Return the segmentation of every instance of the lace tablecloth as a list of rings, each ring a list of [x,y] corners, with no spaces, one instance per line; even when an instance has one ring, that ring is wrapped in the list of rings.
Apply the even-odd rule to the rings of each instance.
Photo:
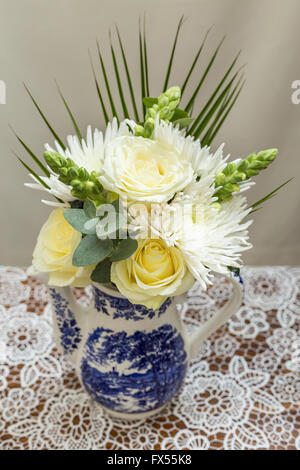
[[[300,449],[300,268],[274,267],[247,267],[242,272],[245,287],[244,305],[234,317],[204,343],[197,359],[192,362],[182,390],[160,415],[146,421],[127,422],[109,418],[99,407],[95,406],[78,382],[73,368],[57,351],[52,339],[51,308],[45,287],[27,276],[22,268],[1,267],[0,272],[0,449],[7,449],[248,449]],[[230,286],[225,280],[219,281],[205,293],[197,286],[190,291],[186,302],[180,309],[188,331],[204,320],[230,296]],[[92,292],[88,289],[75,292],[81,302],[88,304]]]

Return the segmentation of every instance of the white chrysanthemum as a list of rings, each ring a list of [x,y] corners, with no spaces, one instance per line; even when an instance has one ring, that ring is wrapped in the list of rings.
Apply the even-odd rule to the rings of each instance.
[[[86,140],[80,141],[77,136],[67,136],[67,142],[68,146],[64,151],[57,141],[55,141],[55,150],[48,144],[45,145],[46,150],[57,152],[65,158],[71,158],[79,167],[83,167],[89,172],[96,171],[98,174],[102,168],[106,149],[108,144],[120,136],[129,134],[128,128],[125,122],[122,122],[119,127],[115,117],[110,124],[109,122],[104,135],[96,128],[93,133],[90,125],[88,126]],[[35,189],[43,190],[62,200],[63,204],[52,201],[41,201],[47,204],[55,206],[60,205],[66,206],[70,202],[75,199],[71,193],[71,187],[59,181],[58,177],[48,168],[51,174],[50,177],[40,177],[49,187],[48,189],[41,185],[40,182],[33,177],[35,183],[26,183],[25,186]]]
[[[183,251],[187,263],[191,272],[204,288],[210,283],[211,272],[216,272],[222,274],[228,275],[228,266],[241,267],[241,262],[240,257],[242,252],[252,247],[248,240],[248,228],[253,221],[242,222],[252,209],[247,208],[246,199],[239,196],[235,196],[229,201],[224,203],[220,206],[211,202],[204,197],[203,199],[184,221],[184,230],[182,238],[178,240],[177,245]]]
[[[167,125],[164,121],[158,122],[157,119],[155,126],[154,137],[161,142],[174,146],[176,149],[190,161],[195,174],[203,179],[210,176],[213,181],[216,174],[223,170],[230,155],[224,157],[223,152],[224,144],[221,145],[214,154],[210,152],[210,148],[207,146],[201,147],[200,140],[194,140],[194,137],[185,135],[185,130],[179,130],[178,127],[174,127],[171,123]]]
[[[204,289],[210,282],[213,272],[229,275],[228,266],[241,267],[240,254],[252,246],[248,243],[248,228],[252,221],[243,222],[244,218],[248,215],[251,209],[247,208],[245,198],[236,196],[221,205],[215,203],[213,195],[214,189],[207,187],[205,192],[203,187],[203,192],[199,195],[197,205],[193,197],[182,194],[178,195],[171,204],[161,204],[156,212],[149,213],[148,220],[145,216],[134,219],[134,213],[130,207],[128,212],[131,222],[131,228],[135,226],[135,230],[142,238],[147,229],[150,237],[163,239],[168,246],[175,246],[180,249],[191,272]]]

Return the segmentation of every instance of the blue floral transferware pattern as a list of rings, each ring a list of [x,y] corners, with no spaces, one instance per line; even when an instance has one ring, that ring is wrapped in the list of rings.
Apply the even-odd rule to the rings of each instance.
[[[91,306],[85,307],[76,302],[69,287],[50,288],[54,317],[54,325],[58,343],[62,346],[63,351],[73,363],[84,387],[93,399],[115,416],[132,419],[145,418],[154,414],[164,406],[179,390],[186,374],[187,360],[196,356],[203,341],[229,318],[241,306],[242,290],[239,282],[232,280],[233,294],[230,300],[211,318],[199,326],[196,332],[188,338],[185,333],[175,299],[168,298],[159,310],[154,311],[143,306],[132,304],[119,293],[103,286],[93,286],[94,300]]]
[[[52,299],[52,303],[56,314],[56,320],[58,328],[60,332],[60,343],[62,347],[64,354],[71,354],[77,349],[82,337],[81,331],[78,325],[74,313],[70,309],[68,300],[63,297],[56,289],[50,287],[49,291]]]
[[[183,381],[186,370],[186,354],[182,337],[172,325],[166,324],[150,332],[138,331],[130,335],[124,331],[118,332],[100,327],[96,328],[89,336],[85,346],[84,355],[81,366],[82,381],[86,389],[93,398],[103,406],[118,412],[129,413],[140,413],[154,410],[161,407],[168,402],[179,389]]]
[[[127,320],[132,320],[136,321],[141,320],[147,318],[151,319],[157,315],[159,317],[165,312],[171,303],[171,299],[169,298],[165,301],[157,311],[155,311],[144,306],[139,304],[132,304],[128,299],[121,297],[110,295],[102,291],[98,287],[93,286],[95,307],[98,312],[101,312],[107,315],[111,315],[114,319],[123,318]]]

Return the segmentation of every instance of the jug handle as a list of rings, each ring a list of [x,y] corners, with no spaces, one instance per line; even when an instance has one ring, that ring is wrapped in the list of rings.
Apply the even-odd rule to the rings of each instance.
[[[201,325],[196,330],[187,341],[188,346],[189,358],[191,359],[196,357],[201,345],[205,339],[211,335],[215,331],[219,328],[233,315],[237,312],[240,307],[242,303],[243,295],[242,280],[240,276],[238,276],[238,281],[235,276],[235,278],[229,278],[233,288],[232,296],[220,310],[211,318]]]

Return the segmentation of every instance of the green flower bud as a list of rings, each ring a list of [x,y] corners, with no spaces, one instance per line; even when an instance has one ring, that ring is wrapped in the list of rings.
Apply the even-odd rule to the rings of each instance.
[[[140,125],[136,125],[134,131],[135,131],[135,135],[138,136],[143,136],[144,134],[144,127]]]
[[[230,163],[225,167],[223,171],[224,175],[229,176],[233,174],[236,170],[236,166],[235,163],[232,162]]]
[[[68,158],[67,159],[55,152],[48,151],[44,153],[44,157],[51,170],[59,176],[59,180],[65,184],[72,187],[71,192],[73,196],[79,199],[84,200],[89,198],[95,201],[101,201],[103,188],[101,184],[98,180],[98,174],[94,170],[90,175],[85,168],[79,167],[72,159]]]
[[[147,109],[145,117],[145,121],[144,126],[138,124],[135,128],[135,136],[141,136],[147,138],[152,138],[156,119],[159,113],[159,119],[168,122],[170,121],[180,101],[181,95],[181,91],[179,87],[175,86],[170,88],[166,92],[161,94],[157,99],[157,105],[156,103]]]
[[[240,186],[238,184],[228,183],[224,186],[225,191],[229,193],[238,192],[240,191]]]
[[[259,171],[255,169],[248,169],[246,172],[247,179],[248,179],[259,174]]]
[[[249,165],[247,160],[245,160],[247,159],[243,160],[238,164],[237,169],[240,172],[245,172],[245,171],[248,167]]]
[[[229,163],[223,170],[223,171],[215,176],[215,185],[217,189],[214,196],[217,197],[219,202],[227,201],[232,197],[232,193],[238,192],[240,189],[239,183],[259,174],[259,171],[266,169],[269,164],[276,158],[277,153],[277,149],[271,149],[262,151],[257,154],[253,153],[236,165],[234,162]]]
[[[224,185],[226,181],[226,177],[223,173],[219,173],[219,175],[218,173],[215,179],[215,186],[218,187]]]

